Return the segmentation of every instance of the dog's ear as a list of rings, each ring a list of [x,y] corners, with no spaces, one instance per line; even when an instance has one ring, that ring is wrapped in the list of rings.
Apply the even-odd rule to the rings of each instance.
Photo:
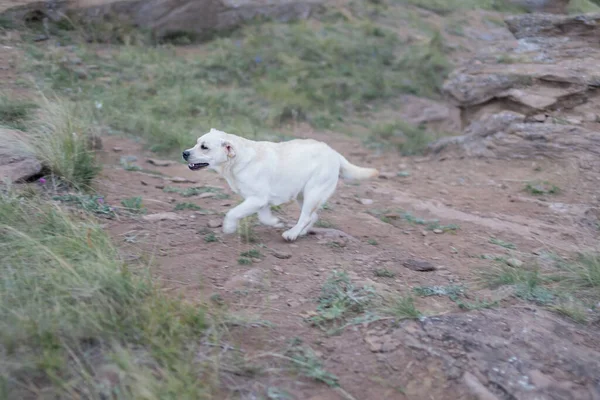
[[[226,153],[229,158],[232,158],[236,156],[235,150],[231,142],[227,141],[228,140],[223,140],[222,142],[222,146]]]

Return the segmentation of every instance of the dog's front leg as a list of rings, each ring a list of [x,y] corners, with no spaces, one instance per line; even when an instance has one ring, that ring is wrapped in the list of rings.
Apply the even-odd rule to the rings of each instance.
[[[241,219],[256,213],[268,203],[266,200],[256,197],[249,197],[240,204],[229,211],[226,215],[224,219],[223,226],[223,232],[226,234],[231,234],[237,232],[238,221]]]

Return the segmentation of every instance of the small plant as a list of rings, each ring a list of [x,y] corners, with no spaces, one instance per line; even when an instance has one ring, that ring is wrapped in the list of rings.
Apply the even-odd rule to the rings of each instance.
[[[524,190],[533,195],[555,195],[560,193],[560,188],[557,186],[546,181],[540,182],[530,182],[526,184]]]
[[[374,239],[369,239],[368,238],[367,243],[371,245],[376,246],[380,243],[376,242],[378,241]]]
[[[254,224],[255,216],[247,217],[243,219],[239,222],[238,229],[238,234],[243,243],[255,243],[259,241],[259,239],[254,229]]]
[[[115,216],[114,209],[105,203],[103,196],[82,194],[68,194],[64,195],[51,197],[53,200],[68,204],[84,210],[87,212],[97,214],[109,216]]]
[[[335,226],[330,222],[325,220],[319,219],[315,224],[316,227],[324,228],[329,229],[333,228]]]
[[[299,373],[308,378],[313,379],[326,384],[331,387],[339,387],[338,377],[325,370],[321,362],[312,350],[308,347],[302,345],[302,341],[298,338],[294,338],[284,354],[293,364],[295,368]]]
[[[427,146],[430,142],[438,137],[431,132],[427,131],[424,127],[411,125],[403,121],[395,121],[397,122],[376,126],[373,132],[373,137],[376,142],[390,143],[396,146],[402,155],[411,155],[420,154]]]
[[[383,268],[384,269],[378,269],[374,271],[374,274],[376,277],[393,278],[397,275],[395,273],[387,269]]]
[[[560,276],[562,289],[569,292],[577,292],[581,295],[589,298],[593,300],[600,300],[600,254],[596,253],[586,253],[579,255],[578,259],[572,263],[561,263],[561,272]]]
[[[434,296],[447,296],[455,298],[464,294],[464,288],[461,286],[448,285],[450,286],[428,286],[414,287],[413,292],[419,296],[425,297]]]
[[[208,243],[210,243],[217,242],[218,240],[217,236],[215,234],[211,232],[212,233],[207,233],[204,237],[204,241]]]
[[[237,261],[239,265],[249,265],[253,264],[253,262],[251,258],[243,257],[239,257]]]
[[[398,320],[409,319],[416,319],[421,317],[421,313],[416,307],[414,303],[414,299],[410,296],[394,296],[386,300],[382,308],[382,312],[386,315],[390,316]]]
[[[509,249],[516,250],[516,246],[512,243],[503,241],[499,239],[492,237],[490,239],[490,243],[497,245],[504,248]]]
[[[583,324],[587,323],[588,319],[588,315],[586,310],[584,306],[578,302],[572,300],[570,301],[562,301],[557,304],[550,307],[551,310],[577,323]]]
[[[0,124],[8,127],[22,130],[26,128],[26,122],[30,116],[30,111],[37,107],[35,104],[19,100],[12,100],[4,95],[0,95]]]
[[[122,200],[121,203],[126,210],[127,211],[133,214],[145,214],[147,211],[145,207],[143,207],[143,201],[141,197],[139,196],[134,196],[136,197],[127,198]]]
[[[262,255],[260,251],[256,249],[252,249],[241,253],[241,257],[260,259],[258,258],[262,258]]]
[[[201,207],[193,203],[187,202],[180,202],[175,205],[174,209],[175,211],[192,210],[199,211],[203,211],[205,210]]]
[[[203,193],[218,193],[222,190],[219,188],[212,187],[208,186],[202,187],[197,187],[183,188],[185,189],[175,187],[167,186],[162,190],[166,193],[177,193],[184,197],[191,197],[199,195]]]
[[[460,309],[467,311],[471,311],[483,309],[494,308],[498,306],[498,301],[492,301],[476,299],[472,302],[465,301],[459,298],[451,299],[455,302]]]
[[[37,118],[31,121],[27,144],[36,156],[51,172],[55,176],[76,189],[83,190],[89,189],[92,181],[102,169],[96,159],[92,148],[93,136],[87,123],[85,115],[79,106],[57,98],[51,101],[46,98],[39,111]]]
[[[321,293],[318,299],[317,315],[309,319],[311,323],[320,326],[331,323],[334,325],[341,322],[350,315],[355,315],[363,312],[368,304],[375,298],[375,291],[370,287],[356,288],[346,273],[342,272],[334,271],[321,288]]]

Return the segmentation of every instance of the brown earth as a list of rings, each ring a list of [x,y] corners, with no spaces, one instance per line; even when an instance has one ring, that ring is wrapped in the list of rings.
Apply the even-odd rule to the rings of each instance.
[[[395,153],[375,154],[347,137],[298,129],[297,136],[324,140],[358,164],[377,167],[383,172],[381,177],[357,186],[341,182],[327,209],[320,216],[333,226],[288,245],[281,237],[281,230],[256,225],[257,244],[246,244],[237,236],[224,236],[210,224],[239,201],[215,173],[190,171],[181,163],[158,168],[146,162],[151,156],[127,140],[113,138],[105,139],[104,174],[98,189],[112,205],[127,197],[142,196],[148,211],[148,217],[108,220],[106,226],[119,243],[126,259],[153,256],[156,276],[169,292],[182,295],[191,301],[205,301],[218,293],[235,313],[256,315],[275,324],[272,328],[256,328],[239,332],[241,347],[256,354],[284,347],[289,338],[299,337],[321,355],[328,370],[339,376],[342,387],[356,399],[442,399],[477,398],[476,391],[488,389],[490,398],[528,398],[595,399],[598,394],[597,380],[599,342],[597,332],[572,324],[536,306],[515,303],[505,291],[479,290],[472,284],[476,271],[489,265],[480,254],[501,254],[544,265],[544,250],[570,257],[575,251],[597,246],[598,230],[585,224],[585,213],[597,206],[597,177],[586,176],[575,163],[546,161],[432,160],[398,157]],[[315,310],[320,288],[333,270],[346,270],[355,282],[374,286],[378,291],[407,294],[416,286],[469,285],[468,297],[500,300],[501,309],[464,312],[444,297],[417,298],[417,307],[432,317],[396,325],[383,321],[349,327],[337,336],[330,336],[303,321]],[[300,399],[343,399],[335,390],[286,377],[267,376],[257,380],[239,379],[246,399],[261,392],[261,385],[283,387]],[[439,219],[441,224],[459,224],[456,234],[424,231],[424,227],[400,220],[387,224],[368,211],[402,209],[424,219]],[[551,181],[563,189],[560,195],[536,200],[523,192],[524,182],[534,179]],[[222,188],[230,199],[187,197],[163,191],[168,185],[181,188],[206,186]],[[121,156],[137,156],[137,165],[165,175],[155,176],[139,172],[124,172],[120,164]],[[237,264],[241,253],[257,247],[265,257],[249,266]],[[416,272],[402,265],[409,258],[429,262],[437,268],[432,272]],[[179,202],[192,202],[207,211],[172,211]],[[299,213],[296,205],[282,208],[281,216],[292,223]],[[510,251],[490,243],[490,236],[515,244],[518,250]],[[394,278],[375,278],[374,271],[383,267],[396,274]],[[170,219],[147,222],[149,216],[173,212]],[[186,178],[195,183],[176,184],[169,177]],[[208,244],[204,238],[210,231],[220,239]],[[353,238],[341,240],[334,228]],[[407,177],[396,176],[397,171],[410,171]]]

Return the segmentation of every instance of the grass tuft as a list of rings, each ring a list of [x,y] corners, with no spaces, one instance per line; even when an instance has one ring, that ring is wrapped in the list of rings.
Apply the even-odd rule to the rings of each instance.
[[[388,298],[382,308],[382,312],[386,315],[394,318],[398,320],[409,319],[415,319],[420,318],[422,314],[416,307],[414,303],[414,299],[410,296],[393,296]]]
[[[22,130],[26,129],[26,122],[31,118],[30,112],[37,107],[32,103],[20,100],[11,99],[4,95],[0,95],[0,124],[10,128]]]
[[[97,161],[92,146],[94,138],[88,124],[88,120],[82,108],[75,104],[55,97],[52,101],[44,98],[36,118],[31,120],[26,145],[50,172],[53,175],[65,183],[79,190],[89,190],[93,180],[101,170],[101,166]]]
[[[210,398],[210,388],[206,380],[198,379],[203,373],[202,366],[194,361],[200,339],[204,334],[207,324],[202,307],[188,306],[177,300],[165,297],[144,274],[140,275],[122,262],[105,232],[91,220],[73,216],[56,206],[41,203],[36,199],[18,198],[11,194],[3,194],[0,198],[0,343],[0,380],[3,393],[8,398],[33,398],[42,393],[49,398],[73,398],[84,392],[89,398],[110,398],[115,392],[126,398],[142,398],[155,399]]]

